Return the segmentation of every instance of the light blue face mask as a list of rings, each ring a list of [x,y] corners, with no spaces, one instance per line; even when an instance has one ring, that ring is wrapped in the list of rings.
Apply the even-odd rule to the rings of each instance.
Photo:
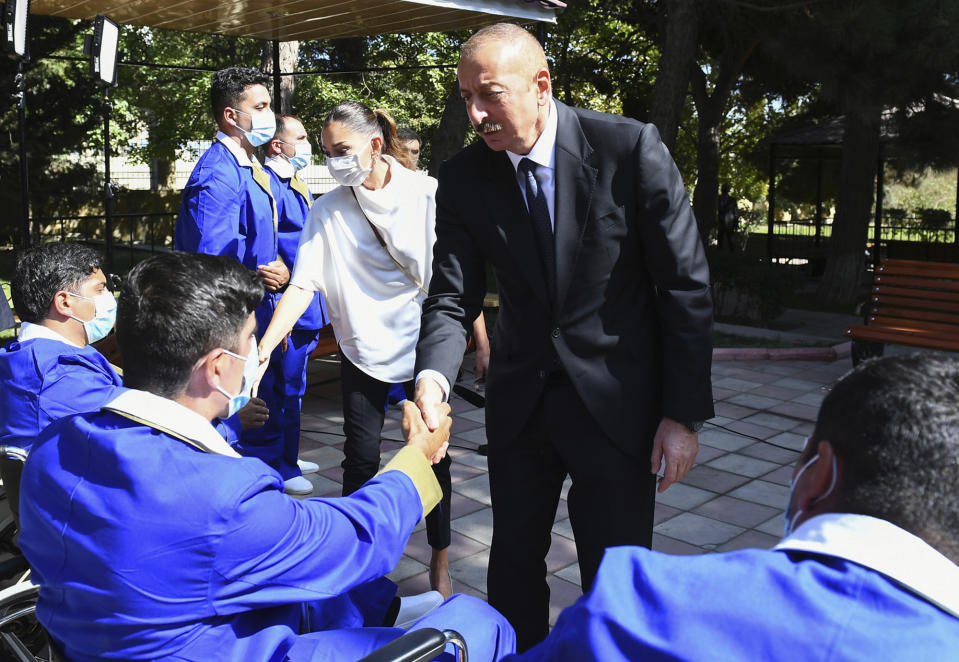
[[[804,464],[790,484],[790,490],[784,517],[784,529],[783,538],[789,536],[792,532],[798,519],[803,512],[801,508],[794,513],[791,512],[793,499],[793,491],[801,476],[812,464],[818,460],[818,453]],[[813,501],[812,505],[820,502],[829,496],[835,487],[838,475],[836,458],[834,453],[832,460],[832,480],[829,489],[822,495]]]
[[[224,348],[223,352],[234,358],[245,361],[240,392],[235,395],[229,394],[226,390],[219,386],[215,388],[230,399],[229,404],[229,408],[227,417],[231,417],[242,408],[251,400],[253,383],[259,363],[259,357],[256,343],[252,341],[252,346],[250,351],[246,357],[235,353]]]
[[[282,156],[287,159],[294,169],[298,171],[306,167],[312,161],[312,149],[310,143],[301,143],[291,144],[284,141],[278,141],[283,144],[293,147],[295,151],[294,156],[290,157],[281,152]]]
[[[83,325],[87,338],[87,343],[92,344],[106,337],[114,326],[116,321],[117,302],[111,291],[107,290],[94,297],[88,297],[74,293],[68,292],[71,296],[94,302],[95,308],[94,316],[91,320],[85,321],[73,315],[69,316]]]
[[[235,112],[245,115],[251,118],[251,129],[247,130],[237,125],[238,128],[246,134],[247,139],[252,146],[256,147],[264,144],[270,141],[276,133],[276,122],[274,113],[271,111],[263,111],[252,114],[233,108]]]

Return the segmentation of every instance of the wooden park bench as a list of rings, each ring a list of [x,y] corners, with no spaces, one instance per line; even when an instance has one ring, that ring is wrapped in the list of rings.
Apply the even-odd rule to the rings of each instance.
[[[882,355],[885,343],[949,351],[959,351],[959,264],[905,260],[887,260],[882,262],[875,275],[864,324],[845,328],[845,336],[853,341],[851,354],[854,365],[867,358]]]

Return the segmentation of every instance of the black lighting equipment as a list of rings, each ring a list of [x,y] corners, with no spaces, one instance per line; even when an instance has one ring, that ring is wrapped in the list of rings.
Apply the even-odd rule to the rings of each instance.
[[[13,98],[17,100],[19,156],[22,210],[22,234],[21,241],[23,246],[30,246],[29,189],[26,146],[25,116],[26,106],[24,63],[29,61],[29,45],[28,20],[30,0],[6,0],[3,10],[3,50],[11,57],[18,61],[18,72],[15,77]]]
[[[94,81],[104,86],[105,95],[103,124],[104,138],[104,188],[106,272],[113,273],[113,199],[116,191],[111,180],[110,163],[111,148],[110,137],[110,124],[112,105],[109,96],[110,89],[116,87],[117,73],[118,49],[120,26],[109,18],[102,14],[95,17],[94,24],[94,33],[85,37],[84,54],[91,58],[90,73]]]

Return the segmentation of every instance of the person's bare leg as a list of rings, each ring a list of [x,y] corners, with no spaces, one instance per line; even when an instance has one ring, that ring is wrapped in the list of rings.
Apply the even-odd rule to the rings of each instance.
[[[446,548],[441,550],[433,549],[430,562],[429,577],[430,585],[432,589],[438,591],[443,595],[445,599],[449,599],[452,595],[452,586],[449,571],[448,557]]]

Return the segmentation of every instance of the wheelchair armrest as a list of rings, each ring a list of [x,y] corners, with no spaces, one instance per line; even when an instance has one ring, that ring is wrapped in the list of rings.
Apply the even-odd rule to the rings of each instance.
[[[466,653],[462,638],[458,633],[452,630],[441,631],[431,628],[426,628],[410,631],[393,641],[381,647],[358,662],[426,662],[443,653],[446,644],[452,642],[460,648],[461,655],[459,659],[466,661]]]

